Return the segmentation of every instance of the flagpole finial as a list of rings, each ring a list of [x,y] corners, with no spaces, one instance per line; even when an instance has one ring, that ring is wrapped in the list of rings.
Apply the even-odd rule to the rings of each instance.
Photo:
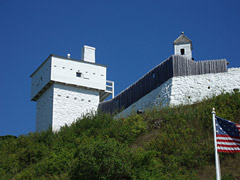
[[[212,113],[215,113],[215,108],[213,106],[212,111]]]

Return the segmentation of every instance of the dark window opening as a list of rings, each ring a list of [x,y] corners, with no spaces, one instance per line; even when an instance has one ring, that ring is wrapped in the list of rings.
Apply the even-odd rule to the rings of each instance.
[[[76,72],[76,77],[82,77],[82,73]]]
[[[233,91],[235,92],[239,92],[239,89],[238,88],[234,88]]]
[[[208,86],[208,89],[210,89],[210,86]]]
[[[181,55],[184,55],[185,54],[185,50],[183,49],[181,49]]]

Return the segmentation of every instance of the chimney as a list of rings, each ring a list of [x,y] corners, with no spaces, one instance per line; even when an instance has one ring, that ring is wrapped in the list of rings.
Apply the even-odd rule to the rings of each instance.
[[[82,60],[88,62],[95,63],[95,48],[93,47],[88,46],[84,45],[84,47],[82,49]]]

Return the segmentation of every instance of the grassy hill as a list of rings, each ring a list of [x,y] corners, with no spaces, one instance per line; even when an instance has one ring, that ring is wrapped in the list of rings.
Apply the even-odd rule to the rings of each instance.
[[[147,111],[143,114],[139,115],[133,115],[124,119],[114,120],[112,116],[107,114],[89,115],[69,126],[62,127],[59,132],[54,133],[50,130],[40,133],[32,133],[16,138],[12,136],[4,136],[0,138],[0,179],[15,179],[34,180],[38,179],[45,180],[92,179],[117,179],[128,180],[128,179],[175,180],[215,179],[214,150],[211,107],[215,107],[217,115],[223,118],[240,123],[240,93],[233,94],[224,94],[194,105],[182,106],[171,108],[165,108],[161,110],[154,109]],[[236,154],[228,154],[220,153],[222,180],[240,179],[240,170],[239,166],[240,158],[240,153]]]

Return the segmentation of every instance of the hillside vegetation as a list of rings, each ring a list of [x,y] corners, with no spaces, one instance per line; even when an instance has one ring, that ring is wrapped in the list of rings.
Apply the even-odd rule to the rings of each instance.
[[[233,94],[224,94],[194,105],[182,106],[171,108],[165,108],[161,110],[152,109],[140,115],[133,115],[127,118],[116,120],[109,114],[88,115],[69,126],[62,127],[59,132],[54,133],[50,130],[40,133],[32,133],[15,138],[11,136],[2,136],[0,139],[0,179],[29,180],[68,180],[72,179],[91,180],[105,179],[138,180],[148,179],[155,180],[176,180],[215,179],[215,168],[212,117],[212,107],[215,107],[217,115],[223,118],[240,123],[240,93]],[[240,180],[240,153],[236,154],[220,154],[222,180]]]

